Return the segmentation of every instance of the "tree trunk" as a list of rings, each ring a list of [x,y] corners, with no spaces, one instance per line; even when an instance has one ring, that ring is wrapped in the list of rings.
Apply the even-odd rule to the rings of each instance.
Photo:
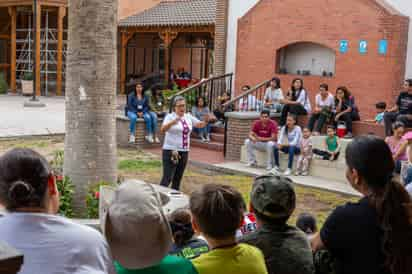
[[[117,16],[118,0],[69,0],[68,52],[67,59],[66,120],[65,124],[66,128],[64,168],[64,174],[70,177],[75,185],[74,204],[75,213],[85,213],[85,198],[88,188],[92,184],[103,181],[108,182],[115,182],[117,178],[116,114],[117,40]]]

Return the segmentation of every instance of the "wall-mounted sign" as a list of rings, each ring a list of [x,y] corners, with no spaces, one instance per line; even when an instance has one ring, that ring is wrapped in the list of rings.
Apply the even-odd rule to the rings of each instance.
[[[346,53],[348,50],[348,44],[349,46],[348,40],[341,40],[339,46],[339,51],[342,53]]]
[[[364,54],[366,54],[368,50],[368,42],[365,40],[360,40],[359,43],[359,53]]]
[[[384,39],[383,39],[379,41],[379,54],[384,55],[386,55],[388,50],[388,41]]]

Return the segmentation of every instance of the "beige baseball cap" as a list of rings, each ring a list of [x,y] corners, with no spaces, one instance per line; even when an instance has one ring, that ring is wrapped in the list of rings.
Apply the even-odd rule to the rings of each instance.
[[[172,235],[168,220],[163,211],[162,207],[167,203],[167,199],[162,199],[160,193],[155,190],[154,186],[143,181],[131,180],[123,183],[116,189],[112,189],[112,194],[108,188],[104,189],[106,199],[101,196],[100,207],[100,214],[102,230],[110,246],[113,257],[113,259],[128,269],[141,269],[153,266],[159,263],[169,253],[172,243]]]

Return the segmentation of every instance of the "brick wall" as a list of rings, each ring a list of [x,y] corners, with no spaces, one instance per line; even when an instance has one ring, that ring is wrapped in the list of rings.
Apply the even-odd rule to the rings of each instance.
[[[270,78],[274,76],[277,50],[293,43],[300,42],[311,42],[323,45],[335,51],[336,55],[336,68],[334,77],[328,78],[317,76],[302,76],[306,88],[309,92],[312,104],[320,83],[328,83],[333,93],[338,85],[346,85],[355,96],[357,102],[360,107],[362,119],[374,117],[374,104],[379,101],[386,101],[389,105],[393,103],[401,85],[404,76],[407,47],[409,19],[385,9],[374,0],[313,0],[309,1],[293,0],[278,1],[274,0],[262,0],[239,21],[236,72],[236,90],[240,90],[240,86],[247,84],[254,84]],[[378,41],[382,39],[388,39],[388,55],[378,55]],[[297,75],[279,75],[282,81],[282,87],[284,91],[288,90],[292,79]],[[339,53],[339,42],[342,38],[349,41],[349,50],[346,54]],[[368,40],[368,53],[360,54],[358,48],[360,40]]]
[[[228,11],[228,0],[216,0],[216,18],[215,31],[214,62],[215,62],[214,67],[214,75],[221,75],[225,74],[226,52],[226,37],[227,33]]]

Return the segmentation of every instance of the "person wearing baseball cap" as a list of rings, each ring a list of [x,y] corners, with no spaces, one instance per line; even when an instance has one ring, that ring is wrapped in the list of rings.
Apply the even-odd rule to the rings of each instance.
[[[168,220],[163,211],[163,207],[167,201],[161,197],[160,193],[156,191],[152,185],[141,181],[128,181],[121,184],[113,193],[111,201],[100,204],[102,230],[111,249],[117,273],[124,274],[198,274],[189,260],[175,256],[167,256],[172,244],[172,235]]]
[[[250,196],[250,211],[256,214],[258,229],[254,232],[241,238],[240,242],[246,243],[257,247],[262,250],[264,255],[269,274],[275,273],[290,274],[305,274],[314,273],[313,257],[310,245],[304,233],[295,227],[290,226],[286,223],[296,207],[296,195],[290,179],[283,176],[277,176],[265,175],[255,179]]]

